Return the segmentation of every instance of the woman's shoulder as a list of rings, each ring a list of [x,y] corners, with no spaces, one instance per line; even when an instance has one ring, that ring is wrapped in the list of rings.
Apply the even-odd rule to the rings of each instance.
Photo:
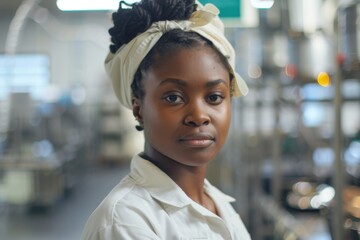
[[[125,210],[131,208],[136,208],[137,206],[146,204],[151,197],[146,190],[135,182],[131,177],[127,176],[120,183],[115,186],[99,205],[94,211],[90,217],[94,217],[97,218],[98,222],[103,222],[103,224],[112,224],[117,219],[113,219],[121,214]]]
[[[140,184],[137,183],[134,179],[127,175],[120,183],[116,185],[93,212],[90,217],[90,219],[94,218],[97,223],[101,223],[101,225],[110,225],[118,222],[122,220],[122,218],[127,218],[131,215],[139,214],[139,210],[143,212],[155,208],[157,204],[147,189]]]
[[[93,212],[87,221],[84,229],[83,236],[95,234],[106,230],[107,229],[115,227],[120,227],[125,224],[134,224],[140,225],[142,221],[145,225],[154,214],[153,212],[155,203],[150,194],[141,186],[134,181],[131,177],[126,176],[119,184],[115,186],[105,198]],[[83,239],[91,239],[89,238],[83,237]]]

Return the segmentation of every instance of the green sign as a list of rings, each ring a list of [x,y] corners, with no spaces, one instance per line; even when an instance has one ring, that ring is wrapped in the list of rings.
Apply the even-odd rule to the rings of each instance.
[[[200,0],[200,1],[202,4],[211,3],[218,7],[220,11],[220,17],[223,18],[240,18],[241,16],[241,0]]]

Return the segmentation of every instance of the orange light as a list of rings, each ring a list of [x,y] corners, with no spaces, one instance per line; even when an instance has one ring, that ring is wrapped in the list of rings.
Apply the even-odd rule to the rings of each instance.
[[[330,85],[330,79],[329,75],[325,72],[320,72],[317,77],[317,81],[320,86],[327,87]]]

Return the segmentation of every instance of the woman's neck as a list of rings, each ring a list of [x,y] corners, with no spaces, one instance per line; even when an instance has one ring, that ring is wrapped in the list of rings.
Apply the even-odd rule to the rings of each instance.
[[[204,184],[206,172],[207,165],[206,164],[199,166],[190,166],[183,164],[164,155],[157,151],[153,148],[145,145],[145,152],[141,156],[146,159],[150,161],[158,167],[164,172],[184,191],[186,195],[194,201],[206,208],[210,211],[217,215],[219,215],[215,204],[211,197],[207,195],[204,188]]]
[[[195,201],[201,204],[204,202],[205,193],[204,190],[204,183],[206,172],[207,165],[195,166],[189,166],[181,163],[166,156],[162,154],[150,147],[145,147],[145,151],[141,156],[150,161],[158,167],[170,177],[190,198]]]

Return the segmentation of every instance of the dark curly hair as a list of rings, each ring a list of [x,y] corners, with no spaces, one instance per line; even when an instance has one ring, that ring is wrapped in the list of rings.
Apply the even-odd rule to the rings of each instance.
[[[110,46],[110,50],[113,54],[123,45],[128,43],[139,34],[144,32],[155,22],[167,20],[188,20],[197,7],[195,0],[143,0],[140,2],[132,4],[128,4],[123,1],[120,2],[118,11],[112,14],[114,26],[108,30],[111,37],[112,44]],[[135,74],[131,87],[133,96],[138,99],[142,99],[145,93],[141,83],[143,73],[159,59],[172,54],[181,49],[189,49],[204,46],[209,47],[213,50],[219,60],[229,72],[231,80],[233,77],[230,72],[231,68],[226,58],[209,40],[194,32],[186,32],[180,29],[174,29],[164,34],[146,56],[141,63]]]
[[[120,1],[118,11],[113,13],[112,16],[114,26],[108,30],[111,37],[112,45],[110,45],[110,51],[114,53],[124,44],[129,42],[139,34],[144,32],[155,22],[167,20],[186,20],[190,18],[191,14],[195,11],[197,6],[194,0],[141,0],[143,1],[132,4],[128,4],[124,1]]]

